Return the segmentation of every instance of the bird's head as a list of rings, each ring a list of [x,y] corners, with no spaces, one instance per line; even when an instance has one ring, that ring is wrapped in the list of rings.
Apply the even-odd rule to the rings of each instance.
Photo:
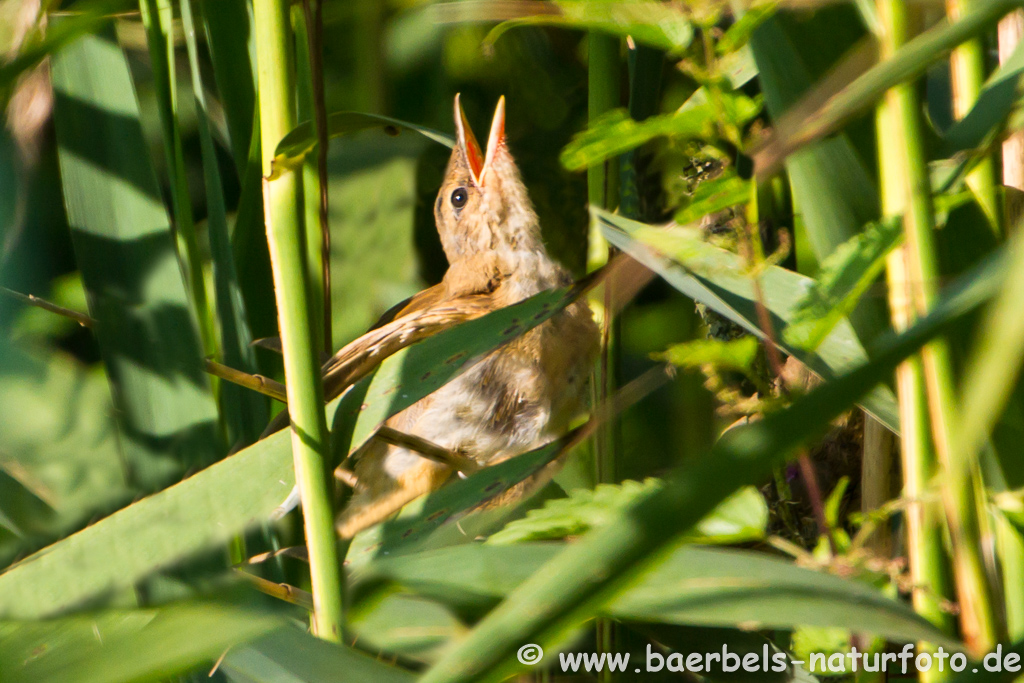
[[[505,99],[501,96],[496,107],[485,149],[481,149],[467,121],[457,94],[454,103],[456,142],[435,205],[435,218],[443,247],[450,264],[484,253],[507,250],[518,251],[541,248],[538,223],[516,165],[506,145],[505,130]]]

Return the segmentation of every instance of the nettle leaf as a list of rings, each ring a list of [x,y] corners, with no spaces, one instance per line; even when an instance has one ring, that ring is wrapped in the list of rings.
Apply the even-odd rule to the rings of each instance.
[[[711,365],[720,370],[729,370],[747,373],[751,369],[757,357],[760,345],[756,337],[748,336],[729,341],[709,340],[696,340],[671,346],[663,354],[659,354],[659,358],[680,367],[689,368],[699,368],[705,365]]]
[[[764,5],[752,6],[745,10],[733,25],[729,27],[715,45],[716,52],[720,55],[732,53],[747,45],[754,30],[775,13],[776,7],[773,3]]]
[[[571,492],[569,497],[549,501],[542,508],[530,510],[525,518],[511,522],[505,528],[489,537],[486,543],[504,545],[521,542],[558,539],[580,535],[610,522],[636,499],[650,490],[662,487],[664,482],[653,477],[641,482],[627,481],[617,485],[603,484],[593,489],[579,489]],[[683,537],[684,541],[704,543],[735,543],[763,538],[768,518],[767,506],[762,496],[753,487],[745,487],[728,498]]]
[[[839,322],[853,311],[860,299],[884,269],[888,253],[900,243],[903,234],[901,221],[897,218],[881,222],[869,224],[864,231],[843,243],[822,263],[817,279],[806,294],[796,305],[793,319],[783,334],[788,343],[810,350],[817,349]]]
[[[686,224],[695,222],[707,215],[745,203],[751,198],[753,189],[752,182],[738,177],[732,173],[726,173],[719,177],[698,185],[689,204],[675,214],[674,219],[677,223]]]
[[[727,123],[737,126],[743,126],[761,111],[761,98],[751,99],[739,93],[726,93],[721,96],[719,103],[721,107],[709,102],[688,106],[672,113],[654,116],[639,122],[631,118],[625,109],[615,109],[594,120],[588,129],[577,135],[564,149],[559,159],[568,170],[579,171],[635,148],[657,137],[668,137],[678,140],[711,138],[716,136],[717,125]]]
[[[585,2],[568,0],[555,0],[547,3],[530,3],[530,8],[544,12],[510,19],[496,26],[485,39],[484,45],[492,45],[508,30],[521,26],[552,26],[600,32],[622,37],[630,37],[637,42],[667,51],[671,54],[681,53],[691,44],[694,33],[693,25],[685,14],[674,7],[665,3],[645,1],[617,2]]]

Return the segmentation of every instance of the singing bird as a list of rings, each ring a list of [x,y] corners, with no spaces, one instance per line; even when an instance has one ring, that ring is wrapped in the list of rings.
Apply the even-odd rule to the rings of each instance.
[[[405,321],[438,320],[456,322],[517,303],[546,289],[571,284],[571,275],[550,257],[541,238],[539,223],[505,138],[505,104],[502,96],[496,107],[485,150],[480,147],[466,119],[457,94],[454,105],[456,143],[434,206],[436,225],[449,265],[442,282],[420,293],[387,315],[377,329],[340,351],[325,367],[326,394],[334,395],[345,378],[334,371],[357,352],[394,337]],[[388,420],[390,430],[417,437],[483,467],[533,449],[562,434],[584,406],[589,374],[598,350],[599,332],[587,304],[577,301],[548,321],[483,357],[457,378]],[[375,437],[356,457],[354,493],[336,525],[340,536],[349,537],[397,512],[403,505],[442,485],[453,473],[452,466],[423,456],[422,452]]]

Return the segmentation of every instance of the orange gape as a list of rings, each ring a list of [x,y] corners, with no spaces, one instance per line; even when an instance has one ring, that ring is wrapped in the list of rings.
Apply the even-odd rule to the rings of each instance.
[[[455,380],[388,420],[388,428],[434,443],[459,458],[484,467],[532,449],[560,435],[584,405],[588,377],[598,349],[598,330],[586,305],[577,301],[547,322],[482,358]],[[432,311],[458,321],[513,304],[547,289],[572,283],[569,273],[550,258],[542,242],[537,218],[504,137],[504,97],[498,101],[485,152],[478,145],[456,95],[454,112],[457,138],[435,205],[436,226],[450,266],[441,283],[414,296],[391,321]],[[338,532],[346,538],[390,516],[411,500],[440,486],[452,473],[451,467],[375,437],[355,458],[355,493],[338,520]],[[334,394],[330,361],[325,368],[328,397]],[[348,356],[358,340],[341,351],[336,358]]]

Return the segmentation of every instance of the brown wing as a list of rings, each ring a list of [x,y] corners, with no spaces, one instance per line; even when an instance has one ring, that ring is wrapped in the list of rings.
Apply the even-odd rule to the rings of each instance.
[[[323,367],[325,398],[329,401],[336,397],[349,386],[365,376],[384,359],[399,350],[449,327],[454,324],[482,316],[495,308],[493,293],[480,293],[444,300],[442,287],[438,285],[416,295],[405,304],[390,321],[380,324],[338,351]]]
[[[390,308],[369,328],[368,332],[375,330],[397,319],[440,302],[443,298],[445,292],[443,283],[431,287],[416,294],[396,304]]]

